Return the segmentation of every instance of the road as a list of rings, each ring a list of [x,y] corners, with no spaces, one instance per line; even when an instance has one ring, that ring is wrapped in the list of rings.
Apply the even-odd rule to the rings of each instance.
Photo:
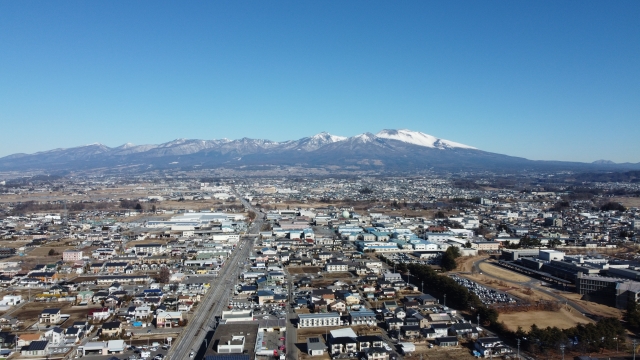
[[[245,262],[250,255],[253,247],[255,238],[242,237],[236,249],[220,270],[218,276],[213,282],[210,289],[191,318],[187,327],[172,347],[166,360],[188,359],[191,351],[198,352],[204,342],[206,346],[211,345],[205,342],[205,338],[208,332],[214,329],[216,322],[215,317],[220,315],[228,304],[228,300],[231,296],[234,285],[242,268],[240,264]],[[252,207],[246,200],[239,196],[236,192],[246,209],[256,212],[256,219],[249,227],[247,234],[253,234],[259,232],[263,221],[264,215]]]
[[[296,330],[293,325],[293,320],[297,318],[297,315],[291,305],[293,298],[292,294],[294,282],[294,277],[285,268],[285,274],[287,275],[288,283],[288,299],[286,308],[287,314],[286,318],[287,322],[286,327],[286,342],[285,346],[286,350],[286,360],[294,360],[298,359],[297,350],[295,343],[297,339]]]

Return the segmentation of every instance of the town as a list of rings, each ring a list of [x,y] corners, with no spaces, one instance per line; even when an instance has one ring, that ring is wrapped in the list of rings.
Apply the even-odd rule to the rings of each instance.
[[[366,360],[506,358],[521,359],[581,357],[604,353],[608,358],[635,356],[640,319],[640,265],[637,242],[640,225],[640,183],[569,181],[571,173],[512,178],[479,174],[463,178],[449,176],[265,177],[197,177],[188,175],[119,177],[110,175],[76,178],[37,176],[3,180],[0,187],[0,355],[13,359],[154,359],[259,360],[362,359]]]

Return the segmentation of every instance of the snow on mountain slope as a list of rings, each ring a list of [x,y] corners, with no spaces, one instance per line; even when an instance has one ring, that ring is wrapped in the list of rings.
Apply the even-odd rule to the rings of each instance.
[[[341,136],[333,135],[329,133],[325,132],[321,132],[321,133],[315,135],[311,137],[312,140],[320,142],[323,141],[329,143],[331,143],[345,140],[348,138]]]
[[[403,129],[397,130],[385,129],[376,134],[377,137],[401,141],[407,143],[432,148],[437,148],[439,149],[450,148],[476,149],[476,148],[466,145],[447,140],[442,139],[420,132]]]

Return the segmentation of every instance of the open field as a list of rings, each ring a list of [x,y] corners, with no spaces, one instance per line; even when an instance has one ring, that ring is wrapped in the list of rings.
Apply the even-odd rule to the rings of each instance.
[[[570,311],[564,308],[557,312],[541,311],[517,312],[499,315],[499,321],[503,322],[509,330],[516,331],[520,325],[525,332],[530,329],[531,325],[536,324],[539,328],[556,327],[563,329],[573,327],[579,323],[592,323],[593,321],[579,313],[575,311]]]
[[[640,207],[640,197],[616,197],[611,199],[611,201],[618,202],[624,206],[628,208],[635,207]]]
[[[322,271],[322,267],[306,266],[302,266],[298,267],[287,267],[287,271],[291,274],[300,274],[317,275],[317,273]]]
[[[434,346],[436,347],[429,349],[427,344],[416,344],[416,352],[406,356],[404,356],[404,359],[409,360],[455,360],[460,359],[464,360],[469,359],[475,359],[470,350],[464,346],[452,347],[451,348]]]
[[[480,263],[479,267],[482,273],[486,273],[488,275],[508,281],[521,282],[527,282],[533,279],[521,274],[505,269],[499,267],[495,265],[487,263]]]
[[[68,249],[76,249],[72,246],[58,246],[54,247],[46,246],[38,247],[31,250],[27,252],[28,257],[29,256],[40,258],[44,262],[48,261],[55,262],[62,258],[62,252]],[[50,250],[54,250],[58,254],[50,256],[48,255]]]
[[[350,279],[353,277],[351,273],[345,272],[335,272],[333,273],[327,273],[323,274],[323,277],[326,279]]]

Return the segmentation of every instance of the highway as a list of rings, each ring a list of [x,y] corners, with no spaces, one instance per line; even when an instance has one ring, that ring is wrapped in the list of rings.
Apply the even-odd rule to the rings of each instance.
[[[208,332],[214,329],[216,325],[216,316],[220,316],[222,311],[228,306],[228,301],[233,292],[233,287],[243,266],[241,266],[251,254],[254,245],[255,237],[243,236],[231,256],[227,260],[220,270],[218,276],[213,282],[209,290],[191,318],[186,328],[175,342],[167,355],[167,360],[189,359],[189,352],[199,352],[203,343],[208,346],[205,342],[205,338]],[[256,220],[248,227],[247,234],[255,234],[259,232],[262,225],[264,215],[256,210],[245,200],[238,195],[246,209],[256,212]]]

